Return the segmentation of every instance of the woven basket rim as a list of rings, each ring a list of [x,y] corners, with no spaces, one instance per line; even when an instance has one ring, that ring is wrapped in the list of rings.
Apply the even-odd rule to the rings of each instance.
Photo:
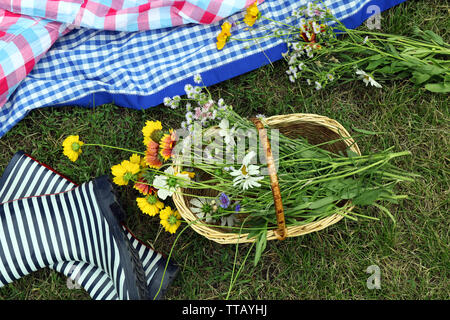
[[[191,224],[192,229],[212,241],[222,244],[232,244],[239,243],[254,242],[256,238],[248,238],[248,233],[237,233],[225,232],[217,228],[208,226],[199,220],[194,213],[190,210],[185,198],[182,194],[182,189],[179,189],[173,194],[172,198],[178,211],[185,221]],[[348,132],[339,122],[328,117],[309,113],[294,113],[292,114],[271,116],[262,120],[263,124],[270,127],[279,124],[309,123],[322,126],[336,133],[345,139],[342,140],[351,150],[361,156],[360,149]],[[318,231],[338,222],[343,218],[345,214],[353,210],[354,207],[350,205],[350,207],[343,209],[342,213],[337,213],[325,218],[305,224],[287,227],[287,237],[294,237]],[[267,240],[273,240],[277,238],[274,230],[268,230],[267,235]]]

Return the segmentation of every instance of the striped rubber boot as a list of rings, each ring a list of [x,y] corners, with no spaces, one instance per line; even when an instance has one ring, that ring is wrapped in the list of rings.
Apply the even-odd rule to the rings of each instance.
[[[72,261],[82,261],[98,268],[109,275],[113,283],[119,299],[123,300],[134,299],[144,299],[147,295],[143,268],[136,251],[131,245],[125,233],[117,219],[122,213],[113,193],[112,185],[108,179],[104,176],[67,191],[54,194],[24,198],[5,202],[0,205],[0,287],[7,284],[41,268],[63,262]]]
[[[46,194],[58,193],[70,190],[77,185],[47,166],[40,163],[22,152],[17,152],[9,163],[0,181],[0,203],[14,199]],[[171,260],[168,264],[167,259],[138,240],[123,224],[122,226],[133,248],[137,251],[139,258],[143,265],[147,287],[147,299],[161,299],[178,273],[178,268]],[[117,300],[118,296],[112,280],[103,270],[83,261],[65,261],[53,264],[48,267],[73,279],[85,289],[94,300]]]

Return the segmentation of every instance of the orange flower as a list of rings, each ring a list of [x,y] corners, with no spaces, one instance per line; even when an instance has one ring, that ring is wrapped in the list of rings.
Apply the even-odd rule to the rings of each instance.
[[[161,142],[161,147],[160,154],[166,162],[172,155],[172,151],[175,146],[176,142],[176,133],[175,131],[171,129],[169,134],[166,134],[162,137]]]
[[[159,144],[155,142],[152,140],[150,140],[147,146],[147,148],[145,157],[145,161],[149,166],[149,167],[158,169],[162,166],[163,162],[159,159],[158,154],[159,148]]]
[[[142,194],[145,195],[151,194],[155,194],[157,190],[154,188],[149,184],[147,182],[144,178],[141,178],[135,183],[134,188],[137,190]]]

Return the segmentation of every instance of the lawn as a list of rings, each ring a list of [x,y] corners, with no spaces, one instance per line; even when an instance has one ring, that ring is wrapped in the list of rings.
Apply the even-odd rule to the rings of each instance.
[[[355,128],[385,133],[357,138],[362,153],[379,151],[393,146],[395,151],[409,150],[413,155],[397,159],[396,164],[402,168],[421,175],[414,182],[402,184],[400,192],[410,197],[397,205],[386,204],[397,220],[395,224],[375,208],[357,207],[358,212],[380,217],[380,221],[366,220],[353,221],[345,219],[319,232],[285,240],[269,242],[260,262],[256,267],[249,260],[230,292],[230,299],[447,299],[450,295],[448,246],[449,242],[449,230],[446,218],[449,211],[449,95],[430,93],[415,87],[408,81],[384,81],[382,89],[367,87],[360,81],[318,91],[311,89],[300,83],[291,84],[285,74],[286,64],[280,61],[211,87],[211,92],[234,106],[236,111],[246,117],[261,113],[267,116],[297,112],[323,115],[337,120],[353,134]],[[83,141],[141,148],[140,131],[146,120],[160,120],[168,126],[178,127],[182,118],[163,105],[141,111],[132,110],[109,104],[90,109],[76,107],[48,108],[34,110],[0,140],[0,173],[4,169],[14,153],[23,150],[75,181],[80,183],[110,172],[110,167],[129,155],[122,152],[87,148],[78,162],[72,164],[62,153],[61,143],[68,134],[79,134]],[[236,246],[216,244],[188,229],[178,238],[172,257],[179,263],[181,272],[167,293],[166,299],[224,299],[228,293]],[[449,3],[441,0],[410,0],[383,13],[381,23],[383,32],[411,35],[414,25],[437,32],[449,43]],[[66,288],[66,277],[45,268],[0,289],[0,299],[90,299],[85,291]],[[135,191],[130,188],[121,188],[120,199],[128,214],[127,224],[136,235],[163,253],[168,254],[177,236],[159,230],[158,219],[141,214],[135,203]],[[369,275],[365,270],[372,265],[379,266],[381,274],[381,289],[368,289],[366,283]],[[235,267],[241,267],[249,245],[241,244]]]

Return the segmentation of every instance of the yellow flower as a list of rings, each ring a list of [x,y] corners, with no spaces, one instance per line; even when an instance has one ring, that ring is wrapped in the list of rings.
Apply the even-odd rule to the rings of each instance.
[[[133,154],[130,158],[129,161],[133,163],[135,163],[139,165],[143,168],[147,166],[145,160],[145,159],[143,156],[142,158],[138,155],[137,154]]]
[[[142,130],[143,136],[144,136],[143,143],[147,146],[150,141],[159,142],[160,137],[159,136],[160,132],[162,129],[162,125],[160,121],[146,121],[146,123]]]
[[[111,167],[111,171],[114,177],[112,181],[118,185],[127,185],[130,180],[135,179],[140,170],[140,168],[139,164],[133,163],[127,160],[125,160],[118,164]]]
[[[160,217],[161,219],[160,224],[164,227],[166,231],[171,233],[175,233],[181,223],[181,216],[177,210],[173,211],[170,206],[166,207],[160,211]]]
[[[222,31],[220,32],[227,36],[231,36],[231,31],[230,31],[232,26],[230,22],[227,21],[223,23],[221,27]]]
[[[218,50],[224,49],[223,48],[227,42],[229,37],[231,36],[231,23],[227,22],[224,22],[222,25],[221,29],[222,29],[218,36],[217,35],[217,40],[216,45]]]
[[[195,177],[195,173],[194,172],[182,171],[181,174],[184,175],[188,175],[189,177],[189,178],[193,179]]]
[[[260,14],[259,10],[257,6],[257,1],[254,2],[254,3],[247,8],[246,14],[244,18],[244,23],[246,23],[249,27],[253,26],[256,21],[260,16]]]
[[[73,135],[69,136],[64,140],[62,144],[63,148],[63,154],[67,156],[72,162],[75,162],[78,158],[78,156],[82,153],[82,149],[81,148],[84,144],[84,142],[80,141],[78,135]]]
[[[148,196],[144,197],[140,197],[136,199],[138,207],[139,207],[142,212],[151,216],[155,216],[164,207],[164,203],[160,201],[159,200],[156,194],[149,194]]]

